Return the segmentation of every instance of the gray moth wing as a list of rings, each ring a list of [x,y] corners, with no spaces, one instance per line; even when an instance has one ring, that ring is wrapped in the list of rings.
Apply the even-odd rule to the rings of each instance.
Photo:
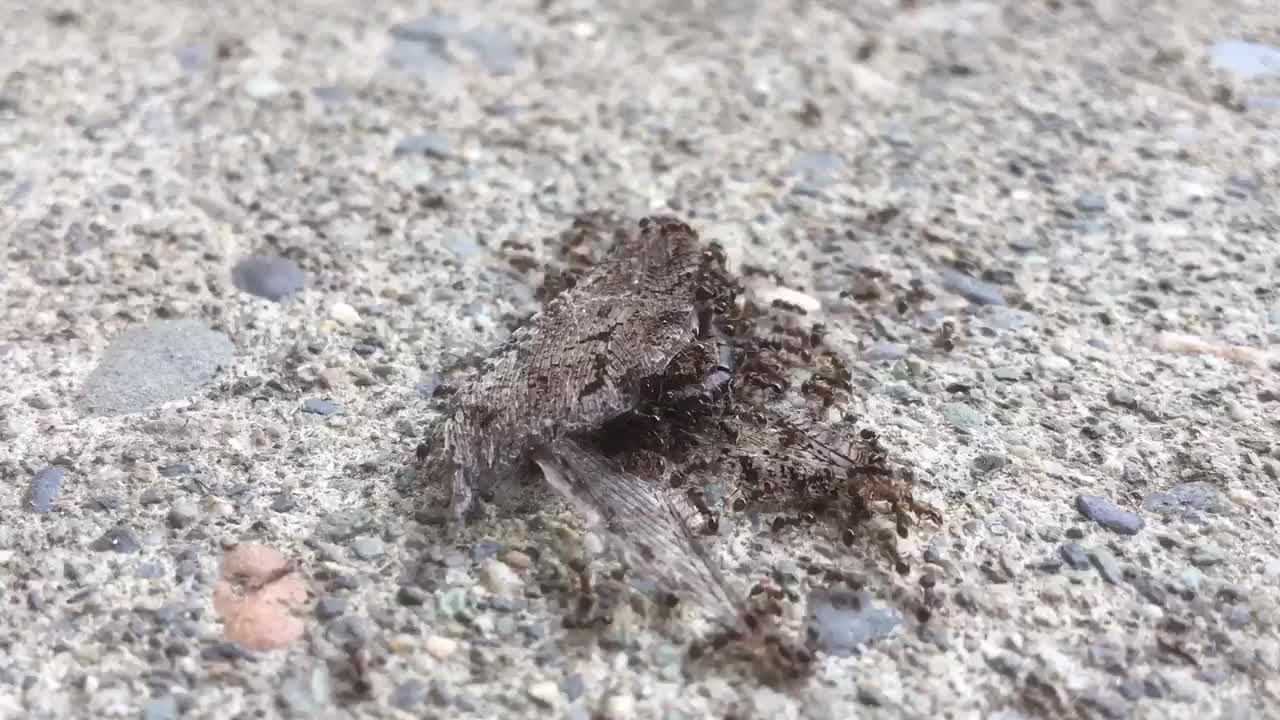
[[[706,259],[695,232],[688,225],[670,216],[642,218],[637,231],[618,242],[604,260],[517,330],[485,360],[473,378],[458,389],[428,442],[418,474],[427,482],[447,483],[451,492],[450,507],[460,520],[470,505],[474,489],[526,468],[534,452],[568,433],[589,431],[647,402],[653,379],[660,377],[670,360],[699,336],[698,288]]]
[[[611,460],[566,435],[534,458],[550,485],[572,502],[591,523],[601,526],[628,551],[638,566],[651,573],[671,591],[729,625],[735,622],[743,610],[743,603],[730,589],[694,528],[698,511],[681,496],[625,471]]]

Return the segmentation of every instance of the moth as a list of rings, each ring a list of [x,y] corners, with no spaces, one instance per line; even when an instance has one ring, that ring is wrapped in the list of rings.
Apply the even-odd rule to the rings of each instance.
[[[729,489],[725,504],[732,511],[795,512],[803,521],[834,513],[850,524],[871,516],[873,503],[888,502],[902,536],[915,515],[933,513],[910,497],[909,483],[896,480],[874,435],[862,434],[842,449],[797,409],[787,367],[821,360],[825,365],[800,384],[825,407],[848,382],[842,363],[814,350],[822,332],[811,327],[795,333],[765,310],[742,301],[742,285],[727,272],[724,251],[714,243],[704,245],[690,225],[673,216],[650,216],[622,233],[602,259],[576,277],[559,278],[544,308],[511,334],[455,392],[419,454],[419,479],[449,489],[449,507],[456,521],[462,522],[477,493],[512,475],[537,472],[591,522],[605,527],[637,563],[684,600],[702,608],[726,625],[726,637],[758,639],[757,646],[783,677],[802,677],[812,657],[806,649],[774,633],[758,603],[734,592],[707,551],[706,536],[717,532],[720,516],[699,488],[714,480]],[[575,220],[576,238],[598,237],[605,218],[597,213]]]

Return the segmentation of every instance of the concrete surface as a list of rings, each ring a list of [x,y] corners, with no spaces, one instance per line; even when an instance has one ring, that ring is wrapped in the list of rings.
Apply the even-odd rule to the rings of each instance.
[[[0,495],[0,717],[651,717],[1256,718],[1280,716],[1280,560],[1276,530],[1280,465],[1280,213],[1280,18],[1271,2],[919,2],[611,1],[192,3],[8,3],[0,4],[0,468],[7,491]],[[682,651],[698,620],[654,621],[627,610],[594,636],[562,629],[564,557],[600,549],[568,510],[530,487],[452,543],[416,507],[402,464],[415,448],[441,368],[499,341],[536,303],[537,276],[505,261],[523,243],[539,258],[577,210],[676,211],[728,247],[733,262],[818,300],[833,343],[847,350],[860,398],[851,409],[922,473],[919,496],[943,509],[946,522],[914,537],[912,574],[895,578],[874,553],[817,528],[771,536],[737,520],[719,552],[742,587],[768,577],[795,593],[789,621],[844,640],[805,688],[775,691],[717,672],[683,678]],[[861,607],[834,602],[829,567],[866,579]],[[925,584],[940,604],[926,624],[906,610]],[[955,350],[934,347],[943,320],[955,325]],[[264,585],[234,591],[234,564]],[[345,699],[362,677],[370,698]]]

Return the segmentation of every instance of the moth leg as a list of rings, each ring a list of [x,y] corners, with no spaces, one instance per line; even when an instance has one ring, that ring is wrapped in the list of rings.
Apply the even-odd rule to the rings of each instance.
[[[588,628],[600,625],[610,625],[613,617],[606,611],[597,610],[592,570],[589,562],[585,559],[574,559],[569,562],[569,566],[578,580],[578,602],[573,616],[565,621],[566,627],[579,628]]]
[[[668,365],[661,380],[663,404],[669,407],[703,406],[708,405],[723,397],[730,387],[734,376],[734,358],[732,345],[724,339],[717,336],[693,342],[674,357]]]
[[[702,518],[704,522],[701,532],[705,535],[716,535],[719,530],[720,518],[719,514],[711,509],[706,501],[704,491],[700,488],[690,488],[687,493],[690,503]]]

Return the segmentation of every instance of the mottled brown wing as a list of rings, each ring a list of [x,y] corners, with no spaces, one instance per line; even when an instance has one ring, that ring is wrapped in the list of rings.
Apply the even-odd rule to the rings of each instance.
[[[452,478],[454,513],[461,514],[469,504],[472,487],[512,472],[535,450],[565,433],[589,430],[644,403],[647,380],[660,375],[670,359],[697,338],[696,299],[703,253],[693,229],[670,216],[642,219],[639,232],[618,243],[602,263],[585,274],[575,286],[559,295],[485,359],[474,379],[460,388],[433,439],[425,472],[434,479]]]
[[[563,437],[535,458],[549,484],[571,501],[592,523],[601,525],[628,550],[637,566],[650,573],[669,590],[727,624],[737,623],[745,604],[730,589],[694,528],[698,511],[678,496],[626,472],[608,458],[568,437]]]

